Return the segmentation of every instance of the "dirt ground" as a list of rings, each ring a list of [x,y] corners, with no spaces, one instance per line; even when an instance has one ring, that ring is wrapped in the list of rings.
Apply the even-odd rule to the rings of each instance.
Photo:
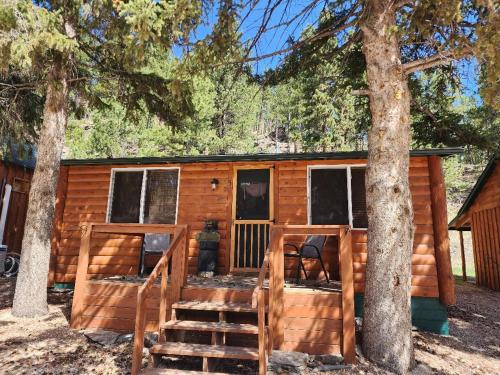
[[[23,319],[13,318],[10,313],[14,285],[12,279],[0,279],[0,374],[127,374],[131,352],[131,344],[127,343],[106,347],[90,342],[81,332],[69,329],[68,324],[71,301],[71,293],[49,292],[49,314],[43,318],[33,319]],[[415,333],[415,354],[418,366],[414,373],[419,375],[436,374],[500,374],[500,294],[476,287],[470,284],[458,284],[457,289],[457,305],[449,307],[450,323],[450,336],[446,337],[428,333]],[[358,364],[349,369],[336,372],[344,374],[387,374],[389,373],[369,363],[362,358],[358,358]],[[236,373],[247,372],[250,368],[233,363],[220,370]],[[329,375],[334,372],[320,372]],[[182,368],[187,364],[178,363]]]

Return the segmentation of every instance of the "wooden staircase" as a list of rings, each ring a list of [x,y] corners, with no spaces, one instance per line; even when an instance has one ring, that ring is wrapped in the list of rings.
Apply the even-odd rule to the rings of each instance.
[[[259,328],[257,324],[227,322],[229,314],[232,320],[244,321],[253,316],[256,321],[257,308],[253,308],[249,303],[192,301],[180,301],[172,305],[172,315],[170,320],[160,325],[160,329],[158,343],[149,349],[150,357],[149,368],[140,373],[147,374],[169,374],[171,370],[158,368],[162,356],[190,356],[203,358],[202,372],[209,372],[214,370],[220,359],[235,359],[259,361],[259,348],[254,346],[240,346],[226,345],[226,334],[232,334],[234,338],[238,335],[259,335]],[[200,343],[186,342],[198,337],[198,341],[207,340],[207,333],[211,334],[210,343]],[[214,316],[218,317],[217,321],[209,321],[208,319],[215,320]],[[198,320],[190,320],[194,315]],[[184,315],[188,315],[188,320],[184,319]],[[194,372],[185,372],[191,374]]]

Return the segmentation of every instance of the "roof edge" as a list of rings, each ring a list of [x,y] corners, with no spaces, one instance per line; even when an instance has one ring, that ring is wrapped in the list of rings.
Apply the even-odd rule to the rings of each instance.
[[[461,216],[467,211],[474,202],[477,197],[488,179],[495,169],[497,160],[500,160],[500,156],[493,156],[489,161],[485,168],[477,180],[475,184],[469,193],[462,206],[459,210],[457,214],[454,219],[449,222],[448,227],[451,230],[460,230],[466,227],[461,227],[457,228],[456,223]]]
[[[142,157],[120,158],[73,159],[65,159],[61,161],[61,165],[108,165],[113,164],[117,165],[124,164],[139,164],[176,163],[194,163],[244,161],[282,161],[305,160],[330,160],[353,159],[365,159],[368,155],[368,151],[348,151],[344,152],[306,153],[283,153],[277,154],[273,153],[249,154],[208,155],[186,156],[158,157]],[[437,149],[410,150],[410,156],[440,156],[444,157],[463,153],[463,148],[435,148]]]

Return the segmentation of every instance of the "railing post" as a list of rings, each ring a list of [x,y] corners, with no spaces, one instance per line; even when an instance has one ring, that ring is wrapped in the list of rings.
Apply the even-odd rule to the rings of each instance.
[[[282,318],[283,316],[284,304],[284,250],[283,248],[284,236],[282,228],[274,228],[271,238],[270,261],[271,259],[270,270],[270,292],[269,299],[270,303],[269,308],[270,341],[272,338],[272,346],[277,349],[282,349],[284,342],[284,322]]]
[[[167,313],[168,287],[168,269],[169,261],[168,258],[162,268],[160,294],[160,301],[158,331],[164,340],[165,337],[161,329],[162,325],[166,322]],[[158,341],[163,341],[162,339]]]
[[[258,339],[259,361],[259,375],[265,375],[267,372],[266,340],[265,315],[265,304],[264,291],[261,289],[259,289],[258,294]]]
[[[355,323],[354,300],[353,272],[352,251],[352,237],[350,228],[349,226],[340,230],[339,240],[340,254],[340,265],[342,296],[342,323],[343,327],[342,338],[342,353],[346,363],[354,363],[356,355],[355,352]]]
[[[142,360],[144,340],[146,318],[146,314],[145,297],[143,294],[143,288],[139,287],[137,298],[137,306],[135,324],[134,342],[132,358],[132,364],[131,375],[137,375],[142,365]]]
[[[187,268],[186,259],[186,243],[187,231],[185,225],[176,229],[174,234],[174,238],[181,236],[183,237],[177,245],[177,249],[173,249],[172,259],[171,282],[171,290],[170,295],[169,306],[173,303],[179,301],[181,294],[181,290],[184,284],[185,276],[185,268]]]
[[[93,225],[92,223],[88,223],[82,227],[82,235],[79,254],[77,271],[75,283],[75,290],[72,305],[72,311],[70,327],[75,329],[81,327],[81,317],[83,309],[83,305],[86,288],[87,276],[89,260],[90,246]]]

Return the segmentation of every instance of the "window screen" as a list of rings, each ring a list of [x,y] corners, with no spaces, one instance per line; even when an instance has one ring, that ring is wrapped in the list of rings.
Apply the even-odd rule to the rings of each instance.
[[[176,216],[177,202],[178,170],[148,170],[146,180],[146,188],[144,206],[144,223],[161,224],[175,224]]]
[[[269,209],[269,195],[270,173],[269,169],[257,169],[253,170],[238,170],[237,176],[236,218],[246,220],[244,219],[263,220],[269,219],[270,212]]]
[[[311,191],[311,224],[325,224],[338,225],[349,224],[348,205],[347,178],[347,173],[346,169],[311,169],[311,179],[310,183]]]
[[[138,223],[140,218],[140,203],[142,186],[143,172],[141,171],[135,171],[133,172],[115,172],[113,189],[112,206],[110,218],[110,222],[115,223]]]
[[[366,207],[365,173],[365,168],[351,168],[351,186],[353,227],[356,228],[368,228],[368,221]]]

